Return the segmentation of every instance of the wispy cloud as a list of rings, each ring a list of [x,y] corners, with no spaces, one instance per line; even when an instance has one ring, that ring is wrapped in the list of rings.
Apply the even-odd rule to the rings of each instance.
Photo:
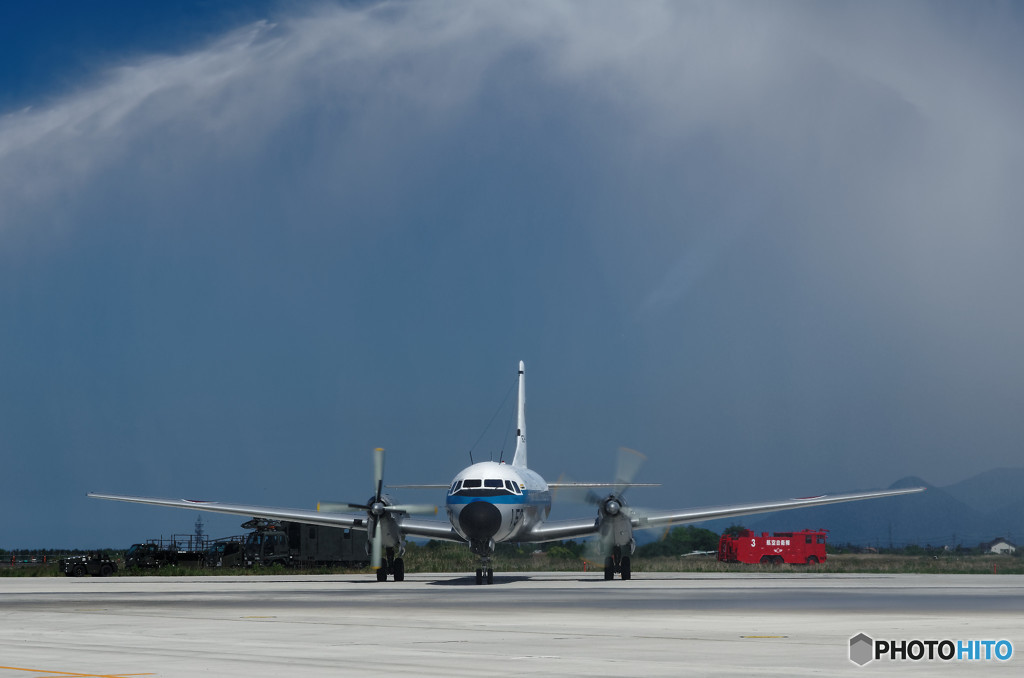
[[[651,156],[668,155],[676,169],[697,140],[712,139],[719,168],[745,180],[756,176],[773,191],[797,195],[796,187],[842,168],[849,195],[882,176],[896,196],[933,187],[922,180],[944,183],[943,196],[999,189],[1021,153],[1020,102],[1009,85],[1014,74],[999,57],[953,41],[926,4],[891,10],[874,4],[864,11],[782,5],[770,10],[740,3],[650,3],[626,9],[613,4],[537,3],[386,3],[353,10],[326,6],[276,25],[261,23],[246,27],[194,53],[145,60],[111,69],[94,84],[50,105],[7,114],[0,123],[0,175],[3,179],[3,230],[10,231],[15,206],[51,205],[53,196],[73,197],[113,164],[138,164],[164,172],[193,173],[193,166],[217,161],[228,171],[262,157],[259,147],[301,132],[333,137],[316,141],[338,155],[359,156],[364,167],[383,155],[416,153],[425,140],[491,114],[478,108],[486,92],[502,92],[499,103],[517,115],[551,115],[529,98],[563,90],[556,115],[579,116],[582,123],[604,125],[585,132],[612,165],[650,172]],[[327,162],[340,173],[352,166],[314,153],[312,162]],[[737,194],[759,190],[747,184],[734,187]],[[587,109],[604,111],[597,119]]]
[[[57,408],[65,399],[84,428],[106,420],[90,407],[129,412],[147,392],[160,416],[194,418],[153,423],[144,440],[166,442],[165,430],[211,438],[268,460],[280,435],[262,412],[291,412],[309,433],[309,449],[334,449],[305,412],[343,412],[362,429],[392,432],[394,410],[438,426],[440,394],[422,411],[391,402],[405,384],[436,384],[436,374],[409,376],[421,364],[466,364],[462,387],[477,394],[473,364],[530,348],[576,383],[577,410],[600,413],[601,427],[565,418],[568,428],[653,447],[758,450],[752,465],[782,453],[822,463],[822,445],[838,446],[831,468],[867,474],[849,458],[891,462],[897,449],[926,450],[935,458],[964,465],[961,442],[977,435],[1003,464],[1022,437],[1015,403],[1024,403],[1021,312],[1024,195],[1017,186],[1024,164],[1021,18],[999,2],[954,9],[936,3],[538,2],[388,2],[347,7],[316,3],[274,22],[253,23],[187,53],[125,60],[59,97],[0,117],[0,300],[12,322],[0,329],[8,395],[40,389],[39,375],[55,363],[75,386],[37,396]],[[586,392],[607,386],[592,368],[612,354],[651,406],[611,432],[604,427],[622,412]],[[118,433],[54,426],[51,454],[89,436],[135,460]],[[27,416],[0,418],[8,444],[45,448]],[[339,374],[357,383],[360,369],[390,386],[372,397],[350,395]],[[690,462],[710,467],[722,455],[707,454]],[[566,434],[566,452],[586,444]]]

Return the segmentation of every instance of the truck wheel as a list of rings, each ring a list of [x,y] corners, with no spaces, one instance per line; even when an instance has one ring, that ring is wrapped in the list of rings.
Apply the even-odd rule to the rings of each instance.
[[[107,577],[113,574],[113,569],[110,564],[105,564],[100,567],[99,573],[99,577]]]
[[[760,563],[763,564],[771,564],[773,563],[773,559],[769,556],[765,555],[760,559]]]
[[[73,567],[72,572],[72,576],[77,577],[81,577],[85,576],[86,572],[85,566],[81,564],[78,564]]]
[[[818,564],[819,560],[816,556],[812,555],[807,558],[807,564],[809,565]]]

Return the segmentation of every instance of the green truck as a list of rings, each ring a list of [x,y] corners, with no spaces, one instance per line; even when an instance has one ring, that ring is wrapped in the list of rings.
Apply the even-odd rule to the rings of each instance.
[[[321,526],[290,522],[254,519],[241,526],[253,530],[246,537],[242,545],[243,565],[250,567],[278,564],[294,567],[325,567],[334,566],[363,567],[369,563],[366,546],[367,536],[365,531]]]

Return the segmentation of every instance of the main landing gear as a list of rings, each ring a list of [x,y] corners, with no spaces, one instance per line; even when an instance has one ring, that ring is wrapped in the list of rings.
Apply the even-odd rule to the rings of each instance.
[[[389,575],[393,575],[394,581],[404,581],[404,577],[405,571],[403,558],[394,556],[394,548],[388,548],[385,560],[376,572],[377,581],[380,582],[386,581]]]
[[[621,579],[626,580],[631,579],[631,560],[629,556],[623,556],[622,551],[620,546],[614,546],[612,555],[605,557],[604,570],[604,580],[613,580],[616,572],[620,573]]]

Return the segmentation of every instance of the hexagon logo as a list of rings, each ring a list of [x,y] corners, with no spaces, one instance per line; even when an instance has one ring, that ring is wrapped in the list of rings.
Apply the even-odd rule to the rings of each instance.
[[[850,639],[849,656],[849,660],[861,667],[873,660],[873,639],[862,632]]]

